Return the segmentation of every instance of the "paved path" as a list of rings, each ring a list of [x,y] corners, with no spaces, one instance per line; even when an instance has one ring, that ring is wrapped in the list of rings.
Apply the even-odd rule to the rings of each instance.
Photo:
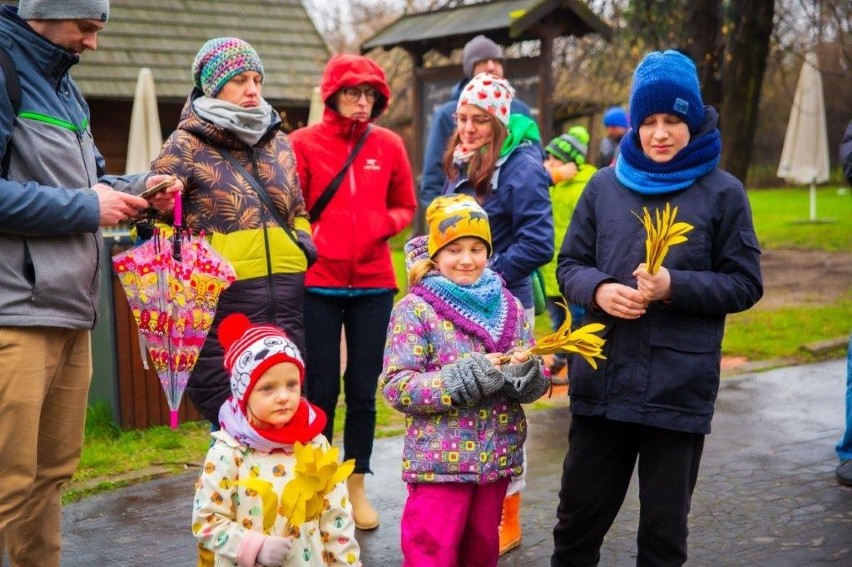
[[[830,362],[781,369],[726,379],[720,391],[712,435],[708,437],[690,519],[690,565],[727,566],[793,566],[852,565],[852,488],[838,486],[833,475],[836,460],[833,448],[842,431],[846,361]],[[195,472],[153,481],[84,500],[65,508],[63,520],[63,567],[190,566],[195,564],[195,544],[188,527]],[[524,545],[500,559],[500,567],[549,566],[551,539],[562,462],[567,446],[568,409],[562,407],[534,413],[531,419],[530,466],[522,513]],[[398,523],[405,492],[399,476],[401,437],[377,440],[373,465],[377,475],[368,479],[368,489],[380,513],[382,524],[377,531],[359,534],[365,566],[399,565]],[[635,536],[638,514],[635,482],[602,550],[602,565],[635,565]]]

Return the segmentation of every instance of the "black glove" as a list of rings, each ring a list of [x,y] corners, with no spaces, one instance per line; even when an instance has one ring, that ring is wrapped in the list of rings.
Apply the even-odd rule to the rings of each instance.
[[[550,381],[544,373],[541,357],[534,357],[523,363],[503,365],[501,369],[505,379],[503,390],[510,398],[522,403],[530,403],[537,400],[550,389]]]
[[[296,230],[298,245],[305,254],[308,263],[308,267],[312,266],[318,258],[318,253],[311,236],[305,231]]]
[[[475,403],[500,391],[504,387],[505,379],[501,371],[493,366],[490,360],[482,354],[474,353],[469,357],[460,360],[455,363],[444,366],[440,372],[444,386],[454,401],[458,403]]]

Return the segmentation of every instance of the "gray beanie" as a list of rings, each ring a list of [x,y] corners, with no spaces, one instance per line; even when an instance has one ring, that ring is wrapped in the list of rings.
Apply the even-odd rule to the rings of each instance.
[[[18,6],[18,16],[25,20],[60,20],[91,19],[106,22],[109,14],[109,0],[20,0]]]
[[[472,78],[473,68],[477,62],[492,59],[503,60],[504,56],[501,47],[484,35],[477,35],[466,44],[463,49],[462,65],[465,77]]]

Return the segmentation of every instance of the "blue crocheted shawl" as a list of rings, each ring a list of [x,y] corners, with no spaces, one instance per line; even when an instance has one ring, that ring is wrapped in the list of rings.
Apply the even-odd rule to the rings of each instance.
[[[720,161],[721,149],[721,138],[717,128],[718,114],[711,106],[705,106],[705,122],[690,140],[686,147],[680,150],[670,161],[662,163],[653,161],[644,154],[639,141],[637,124],[622,138],[619,156],[616,163],[615,172],[619,181],[633,191],[646,195],[664,194],[684,189],[691,185],[699,178],[714,170]]]
[[[487,267],[476,283],[466,286],[457,284],[440,274],[432,273],[426,276],[410,290],[431,305],[439,315],[450,321],[463,332],[475,336],[484,342],[488,352],[506,352],[512,348],[514,341],[514,333],[518,315],[518,308],[514,296],[506,289],[500,276]]]

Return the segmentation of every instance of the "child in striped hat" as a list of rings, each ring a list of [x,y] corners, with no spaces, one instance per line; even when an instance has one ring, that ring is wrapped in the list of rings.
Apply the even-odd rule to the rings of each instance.
[[[225,349],[224,364],[230,374],[231,396],[220,409],[220,430],[212,434],[214,442],[209,450],[199,479],[196,484],[192,529],[201,546],[216,554],[216,565],[256,565],[269,566],[326,565],[326,557],[336,557],[346,565],[360,565],[360,549],[354,537],[355,526],[345,481],[339,482],[327,496],[319,519],[309,519],[301,525],[294,525],[271,506],[268,498],[282,494],[285,486],[295,476],[296,458],[293,444],[312,445],[326,451],[331,447],[322,432],[326,422],[325,414],[301,396],[304,379],[304,365],[299,350],[282,329],[271,325],[252,325],[245,315],[237,313],[227,316],[219,326],[218,337]]]

